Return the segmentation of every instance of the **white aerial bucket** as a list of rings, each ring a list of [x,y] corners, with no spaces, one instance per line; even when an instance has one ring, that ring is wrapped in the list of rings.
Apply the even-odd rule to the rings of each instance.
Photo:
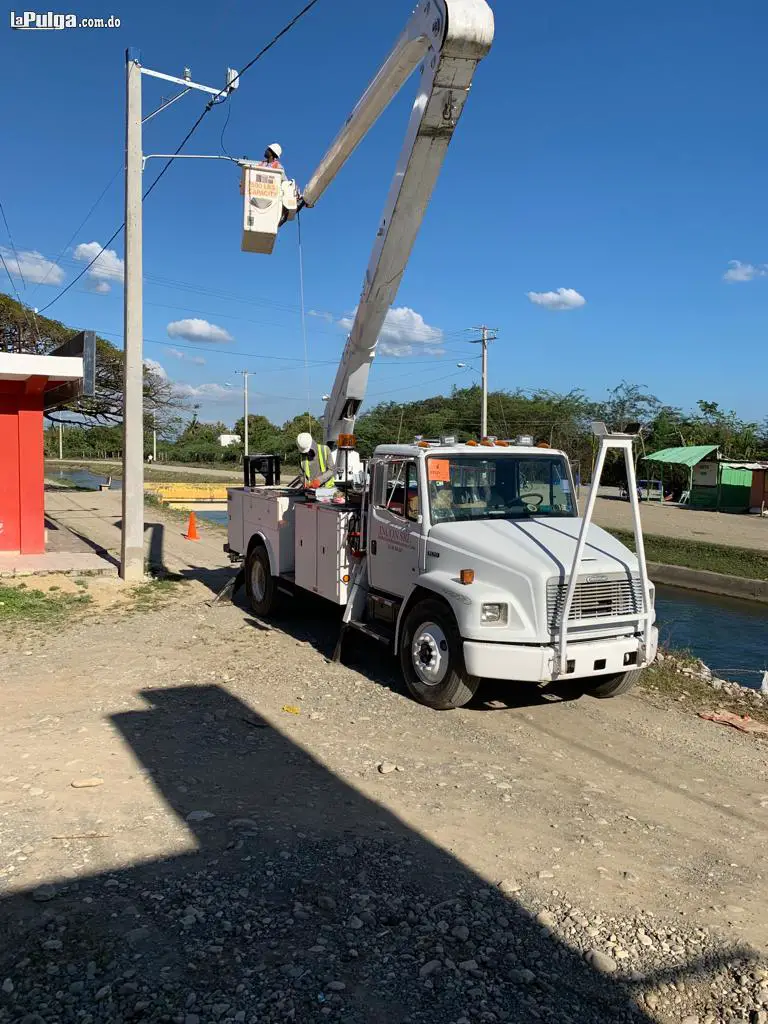
[[[282,171],[250,162],[242,162],[241,193],[244,197],[243,216],[243,229],[241,249],[247,252],[267,254],[272,253],[279,226],[284,219],[293,219],[297,206],[296,183],[285,179]]]

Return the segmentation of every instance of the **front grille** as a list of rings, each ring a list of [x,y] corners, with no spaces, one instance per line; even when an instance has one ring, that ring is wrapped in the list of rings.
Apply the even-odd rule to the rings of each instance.
[[[591,619],[624,616],[643,612],[642,589],[640,578],[618,574],[614,576],[595,578],[587,576],[580,578],[576,585],[568,622],[575,623]],[[547,617],[550,630],[555,631],[561,625],[563,608],[565,603],[568,581],[554,576],[547,584]]]

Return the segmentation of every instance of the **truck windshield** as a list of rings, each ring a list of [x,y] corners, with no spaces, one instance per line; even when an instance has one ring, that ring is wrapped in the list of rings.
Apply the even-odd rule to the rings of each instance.
[[[481,519],[571,516],[575,515],[575,506],[565,460],[559,455],[528,456],[508,454],[430,456],[427,460],[427,470],[431,519],[432,523]]]

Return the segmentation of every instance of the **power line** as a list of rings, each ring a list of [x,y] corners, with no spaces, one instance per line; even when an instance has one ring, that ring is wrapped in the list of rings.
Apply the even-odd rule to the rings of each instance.
[[[220,135],[220,146],[222,153],[230,157],[231,159],[231,155],[226,147],[225,148],[224,139],[225,133],[228,126],[231,114],[231,107],[228,103],[226,117]]]
[[[13,291],[16,296],[17,302],[21,307],[25,322],[29,330],[36,334],[39,343],[41,341],[36,321],[34,331],[30,323],[25,304],[21,300],[19,293],[5,259],[2,249],[0,249],[0,259],[7,274]],[[20,266],[17,254],[16,256],[17,268],[20,272]]]
[[[397,389],[391,389],[384,392],[375,392],[368,395],[367,398],[378,397],[401,392],[407,390],[411,390],[424,387],[426,383],[433,384],[450,379],[455,379],[462,375],[456,373],[437,378],[429,382],[421,382],[417,384]]]
[[[114,183],[119,174],[125,169],[122,164],[116,171],[89,210],[85,217],[72,234],[67,242],[62,248],[50,265],[44,278],[37,283],[30,298],[32,298],[41,285],[45,283],[54,267],[58,264],[64,254],[79,233],[88,221],[102,200]]]
[[[310,0],[289,23],[269,41],[216,95],[211,98],[174,152],[174,156],[178,155],[197,129],[205,117],[224,93],[231,94],[233,84],[237,81],[259,60],[306,14],[320,1]],[[49,308],[63,296],[88,271],[125,227],[125,221],[116,230],[96,255],[66,287],[39,311],[43,312]],[[172,164],[174,158],[169,158],[142,197],[142,202],[147,199]]]
[[[24,278],[18,254],[6,216],[2,202],[0,200],[0,210],[11,245],[16,261],[18,273],[22,281],[25,291],[26,289],[26,282]]]
[[[300,312],[300,305],[278,302],[260,297],[246,297],[238,293],[151,274],[144,274],[144,283],[173,290],[188,291],[226,301],[258,306],[264,306],[288,313]],[[221,317],[256,324],[281,328],[288,325],[277,322],[252,319],[225,312],[189,307],[185,305],[155,302],[145,299],[145,305],[182,310],[191,313],[199,313],[208,316]],[[453,328],[443,331],[439,339],[434,339],[434,345],[454,351],[462,350],[469,341],[464,337],[472,328]],[[318,325],[313,330],[329,337],[339,337],[338,329],[327,329]],[[346,314],[328,312],[318,319],[340,322]],[[80,266],[75,261],[57,256],[56,261],[72,267]],[[382,354],[376,357],[380,359],[397,358]],[[46,254],[46,258],[50,258],[50,254]]]
[[[295,368],[300,369],[303,364],[303,359],[296,357],[282,357],[240,350],[230,352],[224,349],[207,346],[177,343],[173,341],[162,341],[144,337],[144,343],[162,346],[174,349],[187,350],[195,352],[209,352],[232,358],[240,358],[244,357],[261,359],[273,361],[290,362],[298,364]],[[97,330],[96,333],[100,335],[122,338],[122,332]],[[337,360],[318,360],[316,365],[337,365]]]
[[[76,277],[49,302],[38,310],[42,314],[56,302],[74,286],[100,257],[112,242],[118,237],[124,226],[124,221],[110,237],[97,254],[90,261]]]

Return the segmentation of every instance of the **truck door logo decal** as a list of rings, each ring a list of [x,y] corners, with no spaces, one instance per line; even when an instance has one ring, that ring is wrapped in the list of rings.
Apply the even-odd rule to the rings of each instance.
[[[399,550],[412,546],[410,531],[406,528],[400,528],[395,526],[379,523],[378,526],[378,538],[387,543],[392,549]]]

